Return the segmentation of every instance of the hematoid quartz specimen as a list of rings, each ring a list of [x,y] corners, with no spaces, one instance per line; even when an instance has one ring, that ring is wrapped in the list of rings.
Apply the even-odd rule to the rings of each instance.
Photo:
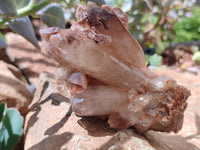
[[[87,6],[83,5],[79,6],[76,11],[77,22],[72,25],[70,29],[63,29],[56,27],[41,30],[40,32],[44,40],[48,42],[46,50],[60,65],[57,71],[59,79],[58,84],[61,92],[65,94],[70,90],[70,98],[73,111],[80,116],[107,116],[109,125],[113,128],[122,129],[134,126],[140,133],[150,129],[168,132],[172,131],[177,132],[181,129],[183,121],[183,114],[187,104],[186,100],[190,95],[190,91],[184,87],[177,84],[175,80],[169,77],[163,75],[159,76],[149,70],[145,65],[145,57],[142,48],[138,43],[131,35],[128,30],[128,17],[118,8],[112,8],[106,5],[99,7],[92,2],[88,2]]]

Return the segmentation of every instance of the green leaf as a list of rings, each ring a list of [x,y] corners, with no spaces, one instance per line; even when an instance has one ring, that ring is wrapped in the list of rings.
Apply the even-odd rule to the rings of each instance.
[[[194,46],[196,45],[192,46],[192,48],[191,48],[194,53],[199,51],[199,49],[200,51],[199,46]]]
[[[149,57],[149,62],[151,66],[158,66],[162,64],[162,57],[160,55],[156,54],[153,55]]]
[[[15,0],[0,0],[0,16],[3,17],[14,17],[18,16],[16,7],[16,3]]]
[[[6,48],[7,46],[6,42],[4,40],[1,36],[0,34],[0,48]]]
[[[113,0],[105,0],[106,4],[111,6],[112,7],[116,6],[117,4],[117,2]]]
[[[7,107],[5,103],[1,103],[0,106],[0,130],[2,128],[2,124],[5,116],[6,114],[6,109]]]
[[[22,129],[23,122],[23,118],[18,111],[12,108],[8,108],[6,111],[6,115],[3,122],[2,128],[0,130],[0,149],[3,150],[12,150],[16,145],[18,143],[21,136],[23,132],[23,127]]]
[[[65,28],[65,23],[64,14],[60,5],[56,3],[53,3],[45,7],[36,14],[39,14],[40,15],[40,19],[49,27],[53,27],[54,26],[62,28]]]
[[[139,24],[143,16],[144,15],[137,13],[139,14],[134,15],[134,23],[138,23]]]
[[[192,57],[192,60],[199,64],[200,64],[200,51],[197,51],[197,53],[196,51]]]
[[[93,2],[100,6],[106,3],[105,2],[104,0],[80,0],[86,2],[87,2],[91,1],[89,2]]]
[[[150,56],[151,55],[145,54],[146,64],[147,66],[149,64],[149,60]]]
[[[18,9],[20,9],[29,5],[31,1],[32,0],[16,0],[17,8]],[[35,0],[35,2],[34,0],[35,4],[41,2],[45,0]]]
[[[16,0],[17,8],[18,9],[22,8],[26,6],[30,3],[30,0]]]
[[[36,37],[34,31],[32,24],[28,16],[26,16],[24,17],[10,20],[8,24],[9,27],[15,32],[16,32],[21,35],[30,42],[38,49],[40,49],[40,46],[39,45]]]

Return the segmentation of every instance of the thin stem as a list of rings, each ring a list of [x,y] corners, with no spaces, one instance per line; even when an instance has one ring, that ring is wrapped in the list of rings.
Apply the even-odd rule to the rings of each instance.
[[[29,5],[35,5],[36,1],[37,0],[31,0],[29,3]]]
[[[38,11],[47,5],[52,1],[50,0],[47,0],[34,4],[29,5],[23,8],[18,10],[17,12],[18,12],[19,17],[23,17],[28,15],[31,14],[32,14]]]
[[[47,5],[52,1],[50,0],[45,0],[41,2],[35,4],[34,1],[35,0],[31,1],[34,3],[29,3],[29,5],[22,8],[18,10],[17,10],[19,17],[22,17],[35,13]],[[8,19],[10,18],[2,18],[0,21],[0,28],[5,26],[4,23],[10,20]]]

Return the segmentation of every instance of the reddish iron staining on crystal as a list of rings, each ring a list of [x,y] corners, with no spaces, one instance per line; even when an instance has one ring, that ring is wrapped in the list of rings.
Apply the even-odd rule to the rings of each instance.
[[[81,116],[108,116],[108,122],[112,128],[122,129],[134,126],[140,132],[144,132],[151,129],[155,130],[168,132],[172,131],[177,132],[181,129],[183,120],[183,113],[187,106],[186,100],[190,95],[190,91],[183,86],[177,85],[176,81],[169,77],[165,76],[158,76],[146,68],[145,63],[145,57],[142,48],[138,43],[131,35],[128,30],[128,17],[118,8],[112,8],[106,5],[99,7],[89,1],[87,6],[81,6],[77,9],[76,16],[78,21],[72,25],[70,29],[61,29],[56,27],[45,29],[40,32],[44,40],[48,42],[47,47],[47,51],[60,65],[57,71],[58,75],[58,89],[65,95],[70,96],[72,107],[75,113]]]

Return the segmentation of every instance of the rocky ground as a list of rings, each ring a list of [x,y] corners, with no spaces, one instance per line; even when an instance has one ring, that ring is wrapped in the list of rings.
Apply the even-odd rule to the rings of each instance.
[[[69,100],[58,93],[56,89],[55,70],[57,64],[45,53],[44,47],[45,43],[40,42],[42,49],[40,53],[30,44],[20,36],[12,33],[7,34],[8,43],[8,47],[7,51],[1,49],[0,58],[0,101],[6,101],[8,106],[17,108],[25,118],[24,132],[25,140],[22,139],[20,145],[18,145],[16,149],[21,150],[23,146],[25,150],[61,150],[89,150],[93,149],[102,150],[130,150],[134,150],[142,149],[149,150],[153,149],[168,150],[196,150],[200,149],[200,103],[199,99],[200,95],[200,74],[195,75],[187,72],[182,73],[169,69],[158,68],[154,71],[159,74],[163,74],[172,77],[180,84],[190,89],[192,94],[188,100],[188,106],[185,112],[184,124],[182,129],[178,134],[170,133],[162,133],[153,131],[149,131],[142,135],[139,134],[132,128],[124,130],[116,130],[109,128],[107,122],[93,117],[80,117],[74,114],[70,107]],[[36,87],[35,93],[33,94],[34,87]]]

